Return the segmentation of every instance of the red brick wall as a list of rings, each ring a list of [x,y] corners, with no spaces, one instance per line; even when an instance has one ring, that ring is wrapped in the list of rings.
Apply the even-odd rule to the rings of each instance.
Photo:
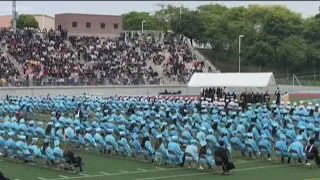
[[[105,36],[105,37],[109,36],[111,37],[120,35],[122,31],[122,16],[101,15],[79,14],[72,14],[66,13],[68,14],[56,14],[55,17],[55,25],[57,30],[59,25],[61,25],[62,29],[67,29],[68,31],[68,35],[85,35],[89,36],[94,35]],[[91,24],[91,28],[86,28],[86,23],[88,22],[92,23]],[[77,22],[77,26],[76,28],[72,27],[72,22]],[[105,28],[101,30],[101,23],[105,23]],[[114,24],[118,24],[118,29],[114,29]]]

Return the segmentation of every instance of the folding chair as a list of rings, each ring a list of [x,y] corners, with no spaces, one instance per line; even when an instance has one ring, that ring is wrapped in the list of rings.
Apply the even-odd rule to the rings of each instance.
[[[64,163],[65,167],[64,166],[65,170],[70,171],[68,172],[75,173],[76,171],[76,167],[78,167],[78,164],[72,162],[70,158],[66,156],[64,157],[65,161],[65,165]]]
[[[249,153],[251,153],[253,158],[255,159],[256,157],[257,152],[253,150],[255,149],[250,145],[252,144],[248,144],[246,143],[245,145],[248,152]]]
[[[291,164],[295,166],[299,164],[300,164],[299,161],[299,157],[300,159],[298,152],[296,150],[292,149],[291,149],[289,153],[290,153],[291,160]]]
[[[308,161],[310,164],[311,169],[315,168],[316,166],[317,168],[317,165],[315,161],[314,155],[312,153],[306,152],[306,157]]]
[[[192,168],[192,164],[196,164],[196,167],[198,162],[193,158],[193,155],[187,152],[184,153],[185,157],[185,162],[187,162],[189,166],[187,167],[190,167],[190,171]]]
[[[119,149],[119,155],[124,157],[128,155],[127,153],[126,155],[125,147],[122,145],[124,144],[118,143]]]
[[[258,147],[260,152],[261,152],[260,156],[261,160],[265,160],[268,159],[268,150],[265,146],[259,145]]]
[[[274,148],[274,154],[273,152],[274,156],[273,158],[274,162],[278,163],[282,163],[282,161],[283,153],[281,149],[277,147]]]
[[[224,172],[223,169],[227,167],[226,166],[223,162],[221,158],[217,156],[214,156],[215,164],[216,164],[215,169],[217,169],[219,172],[221,176]]]
[[[185,143],[181,143],[181,149],[183,152],[186,148],[187,145],[189,145]],[[189,141],[186,137],[183,136],[180,138],[184,141]]]
[[[199,157],[198,165],[199,167],[202,166],[204,171],[207,170],[205,169],[212,170],[213,172],[214,169],[213,168],[209,168],[207,160],[205,155],[204,154],[200,154]]]
[[[174,151],[170,150],[168,150],[169,156],[169,158],[171,162],[172,167],[175,167],[175,163],[179,161],[179,157],[176,155]]]
[[[137,151],[136,147],[134,145],[130,144],[129,144],[131,151],[132,159],[133,161],[137,160],[137,158],[139,154]]]
[[[240,146],[237,144],[233,142],[231,142],[231,146],[237,156],[241,154],[242,151]]]
[[[155,154],[155,161],[152,163],[155,164],[158,162],[159,162],[158,166],[159,164],[160,166],[163,160],[162,155],[160,151],[156,151]]]

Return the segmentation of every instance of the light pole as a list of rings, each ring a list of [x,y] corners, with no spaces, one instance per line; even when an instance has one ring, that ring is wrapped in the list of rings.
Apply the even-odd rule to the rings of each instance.
[[[44,19],[45,15],[45,9],[47,9],[47,7],[45,7],[43,8],[42,21],[42,31],[44,30],[45,24],[44,26],[44,21],[45,17]]]
[[[241,68],[241,62],[240,64],[241,60],[241,38],[245,37],[243,36],[245,35],[239,35],[239,74],[241,71],[240,66]]]
[[[142,31],[142,35],[144,32],[144,23],[148,22],[144,20],[142,22],[142,28],[141,26]]]

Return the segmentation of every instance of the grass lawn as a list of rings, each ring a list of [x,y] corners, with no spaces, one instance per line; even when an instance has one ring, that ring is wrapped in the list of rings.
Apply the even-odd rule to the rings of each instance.
[[[261,180],[280,179],[284,178],[294,180],[303,180],[319,178],[320,180],[319,169],[313,169],[303,166],[292,166],[285,164],[281,164],[274,162],[268,162],[243,158],[233,158],[236,168],[230,176],[220,176],[219,174],[195,169],[190,169],[186,167],[180,168],[175,168],[163,166],[157,166],[150,163],[138,162],[127,159],[80,152],[76,154],[83,156],[85,164],[86,174],[71,174],[64,172],[60,172],[47,169],[43,169],[35,166],[24,164],[18,164],[11,162],[2,161],[0,164],[0,168],[3,173],[12,180],[66,180],[70,179],[89,180],[89,179],[100,180],[110,179],[115,180],[144,180],[167,179],[171,179],[192,180],[196,178],[200,180],[210,180],[214,178],[225,179],[232,179],[236,178],[240,180],[254,180],[258,178]]]

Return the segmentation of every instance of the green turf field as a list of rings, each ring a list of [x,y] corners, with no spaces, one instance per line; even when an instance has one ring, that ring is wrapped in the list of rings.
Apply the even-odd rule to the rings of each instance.
[[[38,166],[27,164],[20,164],[3,160],[0,160],[0,171],[12,180],[66,180],[70,179],[89,180],[89,179],[96,180],[152,180],[163,179],[192,180],[196,178],[199,180],[224,179],[253,180],[259,179],[260,180],[280,179],[301,180],[320,180],[319,168],[312,169],[303,165],[297,166],[291,166],[287,164],[282,164],[274,162],[268,162],[239,157],[233,157],[232,160],[235,163],[236,169],[232,171],[232,174],[228,176],[221,176],[217,173],[205,172],[202,170],[192,169],[192,170],[187,167],[181,168],[174,168],[166,166],[159,166],[148,163],[133,161],[131,159],[127,158],[114,157],[105,155],[93,154],[82,152],[76,152],[77,155],[83,157],[85,165],[84,167],[87,172],[86,174],[72,174],[62,171],[58,171],[42,168]],[[49,114],[41,114],[37,113],[36,121],[50,121],[50,117]],[[301,100],[306,102],[311,101],[315,103],[320,101],[320,99],[295,99],[291,98],[290,102],[298,102]]]
[[[60,172],[47,169],[43,169],[38,167],[26,164],[18,164],[11,162],[2,161],[0,164],[1,171],[12,180],[65,180],[72,179],[87,180],[91,179],[98,180],[104,180],[108,179],[115,180],[144,180],[167,179],[171,179],[192,180],[196,178],[203,180],[210,180],[214,178],[225,179],[232,179],[236,178],[240,180],[248,180],[252,179],[267,180],[284,178],[294,180],[311,180],[320,179],[319,168],[312,169],[303,165],[295,166],[273,162],[265,162],[257,160],[253,160],[242,158],[233,158],[236,168],[230,176],[221,176],[217,173],[211,172],[204,172],[203,170],[191,169],[187,167],[181,168],[175,168],[163,166],[157,166],[150,163],[139,162],[121,158],[93,154],[77,153],[84,158],[85,164],[86,174],[71,174],[60,171]]]

